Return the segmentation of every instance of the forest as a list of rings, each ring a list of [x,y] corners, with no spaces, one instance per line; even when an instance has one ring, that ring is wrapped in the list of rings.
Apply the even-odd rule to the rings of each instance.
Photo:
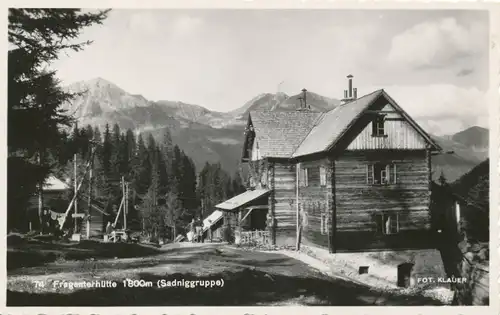
[[[220,163],[212,164],[206,163],[203,169],[198,173],[191,158],[172,142],[168,130],[161,142],[157,141],[150,135],[144,140],[141,134],[137,135],[131,130],[122,131],[117,124],[111,128],[108,124],[103,132],[89,125],[81,128],[76,125],[70,132],[61,130],[57,143],[48,153],[46,158],[53,175],[72,186],[74,182],[74,163],[76,158],[77,178],[81,178],[85,172],[86,163],[92,158],[93,163],[92,200],[113,217],[117,215],[117,207],[122,197],[121,185],[120,181],[122,177],[129,183],[129,206],[127,220],[127,225],[131,230],[143,232],[153,239],[163,238],[171,239],[180,233],[184,233],[187,226],[192,219],[204,218],[212,212],[216,204],[244,191],[245,186],[239,172],[231,175],[222,169]],[[89,180],[83,182],[80,192],[89,192]],[[73,196],[73,188],[68,190],[65,199],[68,204]],[[92,157],[92,146],[96,152]],[[24,220],[18,214],[18,220]]]
[[[169,234],[172,238],[182,231],[193,218],[202,219],[212,213],[214,204],[245,190],[240,174],[230,175],[223,171],[220,164],[206,164],[200,172],[196,170],[193,161],[172,141],[169,131],[159,143],[151,135],[146,139],[130,130],[120,130],[119,125],[107,126],[103,131],[89,125],[81,128],[73,115],[63,109],[63,104],[71,102],[77,94],[67,92],[63,89],[55,71],[49,67],[60,55],[69,51],[78,52],[86,48],[92,41],[78,41],[81,32],[89,26],[102,23],[107,17],[110,10],[91,12],[74,9],[9,9],[8,94],[7,110],[8,118],[7,134],[8,142],[7,175],[7,223],[9,231],[27,229],[28,210],[34,201],[38,226],[42,234],[44,227],[44,184],[50,176],[54,176],[72,186],[74,176],[82,177],[87,161],[92,160],[92,176],[91,194],[94,202],[107,212],[113,214],[122,197],[120,182],[122,176],[129,184],[129,206],[128,226],[157,238]],[[69,189],[64,199],[70,203],[74,189]],[[89,192],[88,181],[80,188],[81,192]]]

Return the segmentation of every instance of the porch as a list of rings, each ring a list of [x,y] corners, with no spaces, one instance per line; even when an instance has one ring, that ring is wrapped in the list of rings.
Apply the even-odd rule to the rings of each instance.
[[[225,241],[232,241],[228,238],[234,238],[236,244],[271,244],[271,229],[269,225],[268,196],[271,190],[263,189],[256,189],[247,191],[215,206],[222,211],[224,217],[223,230],[228,231],[225,233]]]

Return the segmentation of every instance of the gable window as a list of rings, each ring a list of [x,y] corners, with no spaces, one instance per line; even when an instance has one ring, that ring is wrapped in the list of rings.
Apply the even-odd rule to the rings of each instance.
[[[320,186],[322,186],[322,187],[326,186],[327,179],[326,176],[326,168],[325,166],[321,166],[320,169]]]
[[[376,163],[367,165],[367,184],[372,185],[382,185],[397,184],[397,177],[396,164]]]
[[[320,227],[321,235],[327,235],[328,233],[328,228],[329,218],[327,214],[328,213],[322,213],[321,216],[321,225]]]
[[[399,232],[399,217],[398,213],[379,213],[375,215],[376,225],[376,230],[377,234],[384,235],[388,235],[395,234]]]
[[[372,136],[377,137],[382,137],[386,135],[385,132],[385,116],[383,115],[377,115],[372,122]]]

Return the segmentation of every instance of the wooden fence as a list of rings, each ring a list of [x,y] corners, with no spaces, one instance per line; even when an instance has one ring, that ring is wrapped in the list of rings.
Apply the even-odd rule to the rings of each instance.
[[[237,240],[239,239],[239,244],[244,245],[270,245],[271,243],[271,239],[269,231],[236,231],[235,235]]]

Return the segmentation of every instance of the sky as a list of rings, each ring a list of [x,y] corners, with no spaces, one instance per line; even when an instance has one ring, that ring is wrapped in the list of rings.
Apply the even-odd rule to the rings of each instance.
[[[384,10],[199,10],[132,10],[122,9],[112,11],[102,25],[92,26],[85,30],[80,39],[90,39],[94,42],[82,52],[67,52],[53,66],[64,84],[101,77],[114,83],[129,93],[142,95],[150,100],[171,100],[200,105],[212,110],[226,112],[242,106],[258,94],[279,91],[291,95],[299,93],[302,88],[332,98],[342,98],[343,90],[347,88],[347,74],[354,75],[354,86],[358,88],[358,95],[367,94],[382,87],[412,116],[433,134],[446,134],[459,131],[474,125],[487,127],[488,121],[486,94],[488,87],[489,20],[487,11],[431,10],[420,11]]]

